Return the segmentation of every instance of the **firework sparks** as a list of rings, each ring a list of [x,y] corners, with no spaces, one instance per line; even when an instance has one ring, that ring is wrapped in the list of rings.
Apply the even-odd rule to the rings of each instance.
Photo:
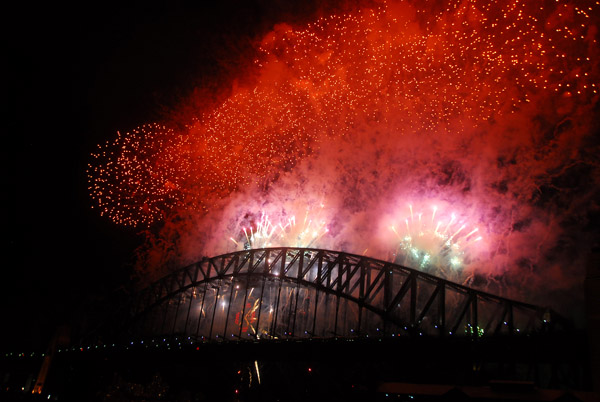
[[[137,254],[139,272],[154,272],[197,260],[202,256],[252,247],[287,246],[330,248],[385,259],[395,252],[392,260],[456,280],[471,279],[494,293],[528,281],[528,286],[514,286],[512,290],[542,288],[551,281],[555,288],[574,287],[577,278],[573,255],[580,253],[581,263],[592,240],[580,229],[587,224],[598,175],[594,117],[597,112],[600,50],[597,41],[598,2],[585,1],[412,1],[381,2],[379,7],[324,17],[303,26],[278,25],[261,41],[242,87],[235,86],[222,103],[210,109],[176,113],[176,131],[157,124],[137,129],[98,149],[88,171],[93,205],[119,225],[144,226],[163,220],[145,233],[146,243]],[[307,219],[303,205],[324,196],[331,205],[325,220],[312,208]],[[397,210],[396,198],[415,202],[381,224],[389,210]],[[437,209],[423,200],[437,200]]]
[[[220,199],[241,188],[254,184],[267,185],[319,148],[324,139],[351,136],[353,127],[361,120],[385,125],[399,136],[433,132],[456,136],[465,129],[515,111],[539,94],[571,98],[584,102],[598,93],[598,83],[593,79],[590,49],[598,48],[588,21],[596,3],[584,7],[561,1],[543,2],[495,1],[450,1],[444,9],[431,11],[429,4],[407,2],[384,4],[378,8],[322,18],[302,29],[283,26],[263,39],[256,62],[259,78],[255,87],[238,91],[217,108],[201,116],[192,116],[182,133],[154,124],[145,125],[100,148],[89,168],[90,192],[98,208],[116,223],[135,226],[152,224],[179,206],[207,212]]]
[[[409,205],[410,215],[399,225],[390,226],[390,230],[395,234],[397,247],[393,254],[393,262],[427,271],[433,271],[446,277],[457,277],[455,273],[461,271],[465,262],[469,260],[469,252],[472,245],[482,240],[478,228],[471,229],[467,232],[467,223],[457,217],[455,213],[446,216],[442,213],[436,218],[438,207],[434,206],[428,211],[413,213],[413,206]]]
[[[297,221],[294,215],[288,218],[283,217],[275,224],[265,212],[261,213],[258,221],[247,226],[242,226],[241,232],[244,233],[237,240],[232,237],[229,238],[235,245],[237,249],[252,249],[274,247],[301,247],[306,248],[315,247],[319,240],[329,232],[325,220],[315,220],[311,218],[308,209],[302,219]]]
[[[102,215],[108,215],[115,223],[129,226],[148,225],[162,218],[166,210],[182,204],[189,177],[190,164],[186,150],[186,138],[170,129],[158,124],[148,124],[137,128],[131,132],[124,135],[120,134],[114,142],[98,146],[99,150],[92,155],[96,163],[89,164],[88,169],[89,188],[91,195]]]

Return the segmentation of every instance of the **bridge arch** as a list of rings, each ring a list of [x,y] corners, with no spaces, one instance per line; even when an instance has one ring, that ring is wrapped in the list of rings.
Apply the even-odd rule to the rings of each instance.
[[[354,254],[320,249],[296,248],[265,248],[240,251],[204,259],[169,275],[154,283],[137,295],[132,304],[127,336],[144,337],[182,336],[195,340],[244,340],[418,336],[463,336],[484,337],[504,334],[531,333],[549,326],[554,314],[548,309],[482,292],[403,266]]]

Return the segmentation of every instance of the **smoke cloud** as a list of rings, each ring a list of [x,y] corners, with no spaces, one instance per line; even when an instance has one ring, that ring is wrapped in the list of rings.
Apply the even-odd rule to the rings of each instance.
[[[398,262],[398,245],[406,232],[448,227],[449,234],[465,227],[455,238],[461,249],[461,265],[456,270],[427,268],[433,272],[480,289],[534,303],[549,305],[563,312],[581,303],[581,287],[591,246],[598,241],[598,75],[597,12],[575,3],[544,3],[541,11],[532,5],[454,3],[434,14],[408,2],[394,2],[320,19],[306,26],[278,25],[258,43],[253,83],[235,88],[223,104],[198,116],[179,133],[179,146],[169,146],[185,159],[175,170],[162,170],[174,177],[167,188],[177,195],[161,222],[145,232],[146,244],[138,250],[138,272],[149,281],[201,258],[239,250],[248,237],[243,230],[255,230],[264,215],[276,226],[294,218],[297,225],[324,225],[327,230],[310,245]],[[443,244],[433,238],[423,240],[419,247],[438,252]],[[477,235],[465,236],[476,228]]]

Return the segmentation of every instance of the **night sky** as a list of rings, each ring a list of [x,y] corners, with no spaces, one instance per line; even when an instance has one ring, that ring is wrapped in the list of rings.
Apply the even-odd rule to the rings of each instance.
[[[33,4],[12,7],[5,15],[9,30],[2,36],[9,70],[5,75],[5,116],[9,119],[4,131],[2,203],[7,223],[4,227],[1,309],[3,331],[0,340],[1,350],[22,351],[44,349],[56,326],[78,320],[82,312],[131,292],[134,274],[134,250],[144,242],[137,229],[117,225],[91,208],[86,169],[96,145],[114,140],[117,131],[125,132],[147,122],[160,121],[183,124],[177,115],[187,115],[190,108],[214,105],[226,98],[234,80],[245,78],[246,68],[253,60],[257,41],[279,21],[302,25],[333,10],[332,2],[298,2],[257,1],[248,2],[220,2],[210,7],[168,2],[139,2],[127,5],[99,2],[90,6]],[[527,205],[534,210],[577,209],[576,197],[592,200],[597,191],[582,190],[586,186],[596,189],[597,181],[567,186],[568,201],[553,193],[553,188],[582,175],[596,181],[597,173],[584,170],[558,175],[557,182],[549,179],[547,193]],[[595,233],[591,227],[598,214],[596,205],[584,216],[574,214],[555,225],[582,225],[585,231]],[[448,177],[439,187],[465,188],[464,181],[457,177],[458,168],[442,164],[441,172]],[[511,228],[527,238],[527,230],[551,230],[556,227],[546,222],[538,227],[518,218]],[[333,218],[336,234],[345,232],[339,228],[343,219],[353,220],[346,231],[360,228],[355,213],[348,218],[339,214]],[[350,211],[361,199],[340,201],[344,211]],[[234,201],[229,208],[230,215],[239,215],[241,201]],[[353,252],[351,241],[330,243]],[[557,259],[569,258],[570,254],[561,254],[549,245],[547,254],[560,254]],[[496,191],[505,194],[507,185],[498,180]],[[497,157],[498,166],[510,165],[511,161]],[[225,212],[223,222],[233,225],[232,221]],[[270,195],[286,190],[284,184]],[[371,191],[354,185],[359,193]],[[468,173],[469,161],[460,165]],[[555,270],[552,274],[559,279],[563,273]],[[577,242],[577,236],[571,236],[568,241]]]
[[[3,327],[15,330],[2,332],[2,350],[44,349],[56,326],[77,320],[82,311],[114,294],[125,292],[132,274],[133,252],[142,241],[136,229],[118,227],[91,209],[86,170],[97,144],[113,139],[117,131],[129,130],[146,121],[162,120],[197,88],[213,88],[229,84],[241,66],[249,60],[255,41],[279,20],[301,21],[330,7],[326,2],[317,2],[223,1],[216,4],[189,4],[185,2],[110,2],[54,4],[36,3],[11,7],[5,14],[7,31],[3,38],[9,72],[5,74],[5,115],[8,119],[2,149],[3,179],[2,204],[8,224],[4,226],[2,300]]]
[[[7,30],[2,38],[8,72],[4,76],[6,125],[2,150],[2,203],[5,214],[2,280],[2,350],[43,350],[56,326],[76,320],[84,309],[117,293],[123,293],[130,277],[133,251],[141,242],[136,229],[120,228],[94,211],[87,187],[86,168],[95,145],[113,138],[118,130],[128,130],[146,121],[161,119],[197,86],[214,86],[216,82],[226,82],[241,60],[237,57],[230,63],[231,52],[244,53],[251,49],[251,42],[234,40],[240,37],[252,38],[269,27],[275,15],[296,14],[295,6],[262,2],[221,2],[217,5],[191,5],[144,1],[127,4],[103,2],[88,4],[29,4],[13,7],[4,14]]]

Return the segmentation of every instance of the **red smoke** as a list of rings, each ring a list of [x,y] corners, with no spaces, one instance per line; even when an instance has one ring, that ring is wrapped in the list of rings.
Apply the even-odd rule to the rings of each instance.
[[[250,214],[268,213],[272,220],[316,210],[327,220],[330,231],[317,246],[387,259],[389,222],[406,214],[406,205],[442,204],[481,231],[485,243],[470,255],[463,274],[476,286],[528,300],[545,302],[563,291],[579,285],[590,244],[591,220],[597,214],[598,144],[595,140],[598,94],[597,3],[455,1],[443,7],[413,2],[389,2],[375,8],[322,18],[302,28],[279,24],[260,42],[253,70],[257,77],[251,86],[236,89],[221,106],[188,119],[186,129],[175,132],[157,126],[145,136],[135,131],[102,148],[89,170],[91,193],[97,205],[115,221],[126,225],[157,224],[140,256],[139,267],[156,274],[198,259],[202,255],[214,255],[231,250],[230,236],[240,233],[241,222]],[[543,285],[544,292],[530,293]]]

